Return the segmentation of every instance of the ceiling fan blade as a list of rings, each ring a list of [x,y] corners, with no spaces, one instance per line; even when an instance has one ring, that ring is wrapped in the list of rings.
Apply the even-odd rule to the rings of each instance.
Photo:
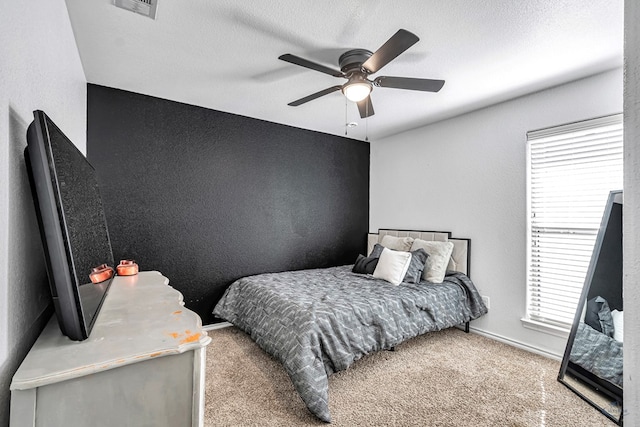
[[[394,59],[410,47],[419,41],[419,38],[414,34],[404,29],[400,29],[386,42],[366,61],[361,65],[369,73],[375,73]]]
[[[444,80],[423,79],[417,78],[394,77],[384,76],[380,76],[373,81],[374,85],[380,87],[412,90],[432,92],[438,92],[443,86],[445,82]]]
[[[298,106],[305,103],[326,95],[331,93],[342,89],[342,86],[338,85],[323,90],[307,96],[299,99],[288,104],[290,106]]]
[[[304,67],[327,74],[337,77],[345,77],[344,73],[338,70],[333,69],[291,54],[282,54],[278,59],[297,65]]]
[[[372,103],[371,98],[371,96],[367,96],[364,100],[357,102],[358,108],[361,118],[366,118],[375,114]]]

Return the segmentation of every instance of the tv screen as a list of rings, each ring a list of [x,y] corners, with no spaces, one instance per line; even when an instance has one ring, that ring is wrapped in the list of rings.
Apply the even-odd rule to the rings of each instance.
[[[95,171],[86,158],[43,111],[34,111],[34,119],[27,131],[27,147],[24,151],[43,244],[48,277],[56,314],[61,331],[71,339],[79,341],[88,338],[110,285],[113,275],[114,261]]]

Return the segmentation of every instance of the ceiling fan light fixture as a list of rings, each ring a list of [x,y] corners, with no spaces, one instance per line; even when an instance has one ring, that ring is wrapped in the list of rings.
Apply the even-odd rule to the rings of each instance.
[[[372,89],[372,84],[368,80],[360,78],[351,78],[348,82],[343,85],[342,91],[345,96],[349,100],[353,102],[358,102],[364,100],[371,93]]]

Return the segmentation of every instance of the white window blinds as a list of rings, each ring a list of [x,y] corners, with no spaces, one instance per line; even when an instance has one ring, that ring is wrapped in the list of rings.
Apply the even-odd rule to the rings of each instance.
[[[614,115],[527,133],[528,175],[528,242],[527,319],[563,329],[569,329],[572,323],[592,253],[595,240],[609,192],[622,189],[623,141],[622,114]]]

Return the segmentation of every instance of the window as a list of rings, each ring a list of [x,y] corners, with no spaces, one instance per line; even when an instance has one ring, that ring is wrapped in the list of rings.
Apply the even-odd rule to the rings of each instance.
[[[611,116],[534,131],[527,133],[528,270],[527,285],[527,317],[524,323],[542,325],[542,329],[553,331],[568,331],[572,323],[606,202],[610,191],[622,189],[623,141],[622,114]]]

